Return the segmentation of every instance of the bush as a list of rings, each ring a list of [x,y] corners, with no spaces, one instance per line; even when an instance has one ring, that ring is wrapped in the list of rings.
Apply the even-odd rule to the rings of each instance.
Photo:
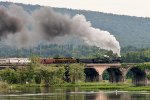
[[[150,80],[150,74],[148,74],[147,77],[148,80]]]
[[[8,90],[9,89],[9,85],[5,82],[0,81],[0,92],[3,92]]]
[[[31,83],[32,80],[34,75],[34,70],[32,68],[28,67],[26,68],[20,68],[16,70],[16,72],[18,76],[17,80],[18,78],[18,83],[25,84],[27,82]]]
[[[50,69],[49,70],[49,71],[51,74],[50,73],[51,77],[50,84],[53,85],[55,84],[60,85],[64,82],[65,72],[65,71],[64,67],[54,67]]]
[[[38,67],[34,66],[26,67],[21,67],[17,69],[16,70],[7,68],[7,69],[0,70],[0,77],[2,81],[5,81],[10,84],[26,84],[26,82],[40,84],[45,86],[54,85],[60,85],[65,82],[66,74],[66,72],[65,65],[56,65],[58,64],[50,65],[46,65],[46,66],[39,64],[41,65],[37,64],[39,65]],[[68,74],[71,82],[74,83],[81,81],[84,81],[85,79],[84,69],[84,65],[82,64],[70,64],[68,68]]]
[[[2,81],[5,81],[10,84],[17,83],[17,75],[14,69],[10,69],[9,68],[1,70],[0,71],[0,77]]]
[[[74,83],[81,81],[84,81],[85,79],[84,66],[83,64],[71,64],[69,67],[69,73],[71,82]]]
[[[63,79],[64,75],[65,72],[64,67],[39,67],[35,69],[35,75],[34,73],[35,82],[37,83],[41,83],[41,84],[46,86],[53,85],[57,85],[63,83]]]

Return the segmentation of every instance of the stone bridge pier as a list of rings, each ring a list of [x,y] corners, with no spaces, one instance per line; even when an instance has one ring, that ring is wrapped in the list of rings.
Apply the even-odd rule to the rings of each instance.
[[[126,78],[128,73],[132,73],[132,83],[136,85],[147,85],[147,76],[150,72],[148,71],[142,70],[135,66],[128,66],[123,68],[122,66],[121,68],[121,64],[87,64],[85,68],[86,80],[87,81],[102,81],[103,79],[103,75],[106,70],[109,75],[109,82],[113,83],[126,82]]]

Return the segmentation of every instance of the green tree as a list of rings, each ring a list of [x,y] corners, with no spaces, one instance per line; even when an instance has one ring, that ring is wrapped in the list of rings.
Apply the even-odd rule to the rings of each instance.
[[[69,72],[70,78],[72,83],[75,83],[79,81],[84,81],[85,79],[84,68],[84,64],[71,64],[69,65],[70,69],[69,67]]]
[[[28,67],[22,67],[17,69],[16,72],[18,76],[18,82],[22,84],[25,84],[27,82],[32,83],[33,81],[34,73],[34,69],[30,66],[26,66]]]
[[[35,69],[35,73],[34,76],[35,80],[37,83],[41,83],[41,84],[46,86],[60,84],[64,82],[63,79],[64,79],[64,75],[65,71],[64,67],[60,67],[59,65],[59,67],[49,66],[41,66],[43,67],[38,67]]]
[[[41,82],[42,85],[49,86],[50,77],[49,70],[48,72],[47,68],[43,67],[39,67],[35,69],[35,76],[34,76],[36,80],[37,81]]]
[[[2,81],[6,81],[6,82],[11,84],[16,83],[17,83],[17,74],[14,69],[13,69],[5,68],[7,69],[0,70],[0,77]]]

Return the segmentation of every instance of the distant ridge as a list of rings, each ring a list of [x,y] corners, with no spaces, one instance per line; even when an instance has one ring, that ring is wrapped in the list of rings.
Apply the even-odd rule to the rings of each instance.
[[[62,13],[66,13],[72,15],[70,16],[74,16],[76,14],[84,14],[87,19],[87,20],[91,22],[93,27],[100,28],[100,29],[108,31],[114,35],[120,43],[122,47],[127,46],[129,45],[134,46],[141,48],[146,47],[150,47],[150,18],[139,17],[131,16],[122,15],[118,15],[107,13],[98,12],[94,11],[78,10],[69,9],[63,8],[53,8],[57,11]],[[40,6],[38,5],[27,5],[18,3],[17,5],[19,5],[23,7],[23,8],[29,12],[30,12],[36,9],[40,8]],[[7,2],[0,2],[0,5],[7,6],[13,3]]]

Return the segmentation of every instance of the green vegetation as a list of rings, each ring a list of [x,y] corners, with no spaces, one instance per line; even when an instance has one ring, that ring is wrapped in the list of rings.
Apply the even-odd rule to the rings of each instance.
[[[135,86],[123,84],[119,85],[121,84],[110,84],[108,85],[104,84],[106,85],[93,86],[95,85],[91,86],[83,86],[80,88],[87,90],[115,90],[128,91],[150,91],[150,86]]]
[[[77,64],[71,64],[70,67],[69,72],[70,78],[72,83],[75,83],[79,81],[84,82],[85,78],[84,69],[84,64],[79,64],[81,65]],[[77,66],[78,66],[78,67],[77,68]]]
[[[92,82],[94,83],[85,82],[84,66],[86,65],[82,64],[56,64],[44,65],[39,63],[39,57],[35,56],[32,56],[31,59],[32,63],[27,67],[18,67],[16,70],[7,68],[6,69],[0,70],[0,80],[2,80],[4,85],[0,85],[1,88],[7,87],[7,84],[11,84],[13,88],[20,87],[44,87],[54,86],[67,87],[65,88],[72,87],[78,87],[82,89],[92,90],[96,89],[99,90],[130,90],[128,91],[137,90],[143,90],[150,91],[150,87],[149,86],[143,87],[137,87],[131,84],[131,77],[127,77],[130,78],[127,80],[129,80],[126,84],[122,83],[115,84],[111,83],[106,82],[108,81],[99,82]],[[140,63],[135,66],[143,70],[150,69],[150,64],[148,63]],[[103,76],[104,79],[107,80],[109,79],[109,77],[107,72],[105,72]],[[150,75],[148,75],[147,78],[149,79]],[[67,78],[69,78],[69,81],[67,81]],[[126,64],[122,65],[125,66],[126,66]],[[8,88],[6,89],[9,89],[9,85]]]
[[[149,62],[150,60],[150,50],[148,49],[140,49],[142,50],[133,51],[129,52],[129,50],[127,53],[123,53],[122,56],[122,58],[123,62],[128,63],[140,63]]]
[[[136,67],[140,68],[142,70],[150,70],[150,63],[139,63],[141,64],[137,64]]]
[[[38,55],[40,57],[66,57],[83,58],[101,58],[105,55],[107,55],[111,57],[115,57],[116,55],[111,52],[113,51],[107,51],[94,46],[90,46],[80,45],[76,46],[72,44],[68,45],[61,45],[51,44],[49,45],[41,45],[35,48],[29,49],[14,49],[7,47],[3,48],[3,50],[2,51],[0,47],[1,52],[0,53],[0,57],[31,57],[33,55]],[[150,50],[148,49],[140,49],[136,48],[133,50],[131,49],[127,50],[125,46],[123,49],[122,47],[121,59],[122,59],[124,63],[140,63],[149,62],[150,60]]]
[[[113,52],[104,50],[97,48],[99,47],[92,46],[80,45],[76,46],[78,45],[69,44],[63,45],[51,44],[49,45],[40,45],[37,47],[29,49],[19,49],[13,48],[6,46],[3,48],[0,47],[0,57],[30,57],[34,55],[38,55],[40,57],[67,57],[84,58],[89,58],[102,57],[104,55],[109,55],[109,53],[111,57],[112,53]]]
[[[7,92],[9,89],[9,85],[5,82],[0,81],[0,93],[3,92]]]
[[[78,87],[84,90],[114,90],[129,91],[150,91],[150,86],[135,86],[131,84],[119,83],[113,83],[99,82],[94,82],[90,83],[92,82],[86,82],[88,83],[83,83],[69,84],[65,84],[62,86],[67,87]]]
[[[119,83],[107,83],[103,82],[105,83],[101,82],[85,82],[87,83],[83,82],[79,82],[81,83],[74,83],[76,84],[68,83],[63,83],[60,87],[60,85],[51,86],[52,88],[57,86],[58,87],[66,89],[67,88],[71,88],[78,87],[79,89],[86,90],[95,90],[93,91],[98,90],[104,90],[113,91],[117,90],[120,91],[118,90],[123,91],[150,91],[150,86],[135,86],[131,84]],[[20,88],[33,87],[44,87],[39,84],[13,84],[12,87],[14,89]]]
[[[7,68],[2,70],[0,70],[0,78],[1,80],[10,84],[41,84],[41,86],[42,86],[60,85],[66,82],[66,76],[65,74],[67,70],[65,69],[67,65],[68,66],[69,68],[69,73],[70,82],[72,83],[83,82],[85,78],[84,71],[84,65],[82,64],[72,64],[66,65],[60,64],[61,65],[56,64],[48,65],[43,65],[39,63],[38,62],[38,58],[34,57],[31,58],[32,61],[31,66],[25,67],[18,67],[16,70]]]

